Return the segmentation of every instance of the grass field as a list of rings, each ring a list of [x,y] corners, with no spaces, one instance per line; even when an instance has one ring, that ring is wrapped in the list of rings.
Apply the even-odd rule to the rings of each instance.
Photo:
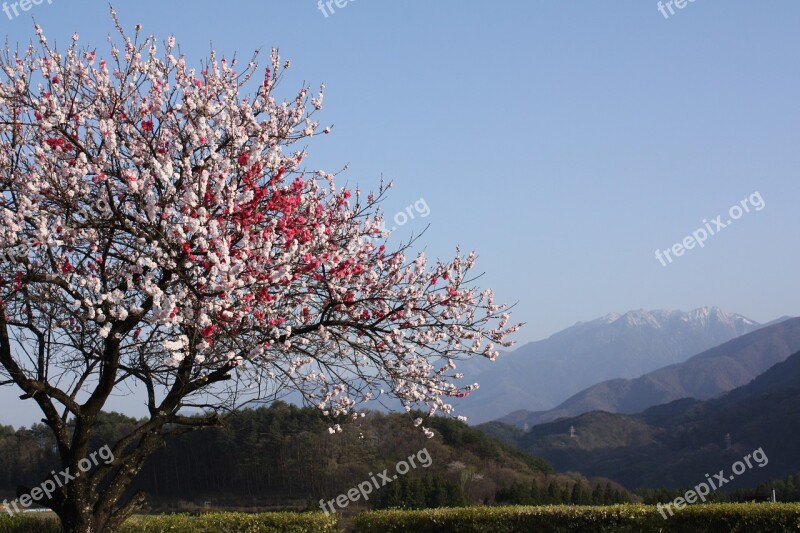
[[[321,513],[210,513],[192,516],[187,514],[139,516],[130,519],[118,533],[285,533],[338,533],[342,532],[379,533],[407,532],[420,533],[467,533],[584,532],[708,532],[765,532],[800,531],[800,504],[710,504],[689,506],[666,520],[655,506],[639,505],[620,505],[601,507],[563,506],[532,506],[476,507],[413,511],[395,510],[359,513],[353,520],[340,521],[337,516],[326,516]],[[52,514],[0,515],[0,531],[4,533],[60,533],[60,527]]]

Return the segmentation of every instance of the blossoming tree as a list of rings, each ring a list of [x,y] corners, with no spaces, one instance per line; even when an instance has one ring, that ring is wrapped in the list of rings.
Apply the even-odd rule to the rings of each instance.
[[[189,67],[171,37],[162,43],[139,32],[128,37],[112,11],[119,36],[106,59],[78,46],[77,34],[63,53],[50,46],[37,25],[38,42],[20,51],[4,50],[0,65],[0,383],[21,388],[22,398],[37,404],[54,436],[64,468],[77,472],[79,462],[89,454],[94,422],[112,394],[141,395],[149,413],[144,423],[111,447],[115,459],[69,481],[40,503],[56,511],[68,531],[111,531],[143,503],[144,495],[124,492],[147,458],[173,434],[215,424],[221,415],[251,400],[264,401],[292,390],[333,417],[353,416],[359,404],[384,392],[409,407],[422,404],[432,413],[453,411],[447,400],[475,389],[454,372],[457,359],[477,354],[493,359],[518,326],[508,324],[507,307],[494,303],[492,293],[472,287],[473,253],[430,265],[422,253],[408,258],[409,245],[387,250],[378,204],[388,188],[382,185],[374,195],[337,187],[333,174],[305,169],[298,142],[326,132],[314,118],[324,97],[303,87],[292,99],[279,100],[272,94],[287,66],[273,49],[267,69],[211,54],[198,70]]]

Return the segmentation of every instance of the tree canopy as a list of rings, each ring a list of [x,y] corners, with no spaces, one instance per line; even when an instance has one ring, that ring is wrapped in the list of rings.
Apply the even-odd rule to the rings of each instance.
[[[149,420],[111,445],[115,459],[61,488],[45,503],[59,514],[70,530],[90,531],[113,527],[143,503],[143,494],[119,501],[146,459],[169,435],[216,423],[216,416],[250,401],[274,399],[292,391],[331,416],[354,415],[357,404],[382,395],[399,399],[408,409],[421,404],[429,414],[453,411],[449,398],[466,395],[478,387],[455,372],[457,359],[478,354],[493,359],[519,325],[510,325],[506,306],[495,303],[492,292],[473,286],[474,252],[431,264],[421,252],[409,258],[409,243],[391,251],[385,244],[379,203],[388,189],[384,184],[374,193],[337,186],[334,173],[304,167],[307,152],[298,143],[329,131],[316,120],[324,95],[304,86],[289,99],[279,99],[274,91],[289,65],[272,49],[265,69],[258,69],[257,54],[246,63],[212,53],[197,68],[190,66],[171,36],[162,43],[137,28],[133,37],[128,36],[111,10],[118,34],[105,58],[89,48],[80,48],[77,34],[63,53],[50,46],[41,28],[36,26],[38,44],[0,55],[0,363],[6,384],[14,385],[39,406],[54,437],[64,468],[74,468],[87,455],[97,416],[112,394],[137,393],[147,405]],[[210,413],[207,417],[186,416],[194,408]]]

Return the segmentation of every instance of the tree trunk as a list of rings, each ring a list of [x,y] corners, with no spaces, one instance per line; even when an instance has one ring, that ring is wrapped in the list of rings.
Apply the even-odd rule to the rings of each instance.
[[[101,533],[104,531],[102,527],[97,525],[97,521],[93,515],[84,513],[83,511],[75,510],[59,516],[65,533]]]
[[[94,511],[98,498],[98,494],[90,494],[86,485],[82,483],[83,486],[72,486],[66,487],[69,495],[56,512],[61,521],[65,533],[104,533],[108,531],[108,521],[109,517],[106,513]]]
[[[84,487],[78,488],[70,487],[70,494],[62,505],[56,505],[54,511],[60,519],[65,533],[107,533],[116,531],[129,517],[144,505],[145,498],[143,493],[138,493],[122,505],[118,506],[116,501],[109,501],[113,496],[106,490],[96,493],[89,493],[88,488]],[[130,482],[124,482],[125,487]]]
[[[54,492],[52,500],[40,502],[54,511],[61,521],[65,533],[104,533],[116,531],[126,519],[143,506],[145,502],[145,495],[139,491],[126,501],[122,501],[124,493],[141,469],[147,456],[153,451],[154,445],[162,440],[158,435],[148,435],[143,438],[138,448],[128,455],[117,458],[114,470],[102,472],[101,468],[78,474],[78,466],[65,467],[65,471],[75,476]],[[77,464],[69,460],[67,464]]]

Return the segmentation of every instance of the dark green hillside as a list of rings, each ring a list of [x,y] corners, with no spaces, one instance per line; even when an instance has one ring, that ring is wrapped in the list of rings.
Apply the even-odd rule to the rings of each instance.
[[[559,471],[576,471],[588,476],[602,476],[616,480],[628,487],[686,487],[702,482],[706,473],[716,473],[723,469],[729,471],[732,464],[760,447],[769,459],[765,467],[754,466],[726,485],[725,489],[748,487],[772,479],[782,478],[800,472],[799,436],[800,432],[800,352],[773,367],[750,383],[716,400],[702,401],[687,399],[651,408],[637,415],[625,415],[594,412],[537,426],[517,440],[521,448],[545,459]],[[575,437],[569,437],[570,427],[575,427]]]
[[[546,462],[499,441],[459,421],[439,416],[424,422],[436,435],[429,440],[411,421],[420,413],[398,414],[367,413],[364,418],[341,420],[341,432],[331,435],[332,422],[315,409],[277,403],[269,407],[243,411],[227,419],[223,427],[186,434],[170,442],[150,459],[134,488],[145,490],[154,509],[200,509],[208,501],[212,508],[264,509],[317,507],[320,499],[330,500],[387,469],[391,477],[398,462],[415,455],[418,466],[382,487],[370,498],[369,505],[419,507],[494,502],[498,491],[515,485],[545,489],[553,483],[562,492],[579,482],[590,491],[607,480],[590,481],[575,474],[558,474]],[[48,433],[40,425],[30,429],[0,428],[0,499],[13,495],[17,484],[36,485],[57,463]],[[133,419],[113,413],[103,415],[93,446],[98,447],[115,440],[124,427],[139,423]],[[426,469],[421,458],[431,458]]]

